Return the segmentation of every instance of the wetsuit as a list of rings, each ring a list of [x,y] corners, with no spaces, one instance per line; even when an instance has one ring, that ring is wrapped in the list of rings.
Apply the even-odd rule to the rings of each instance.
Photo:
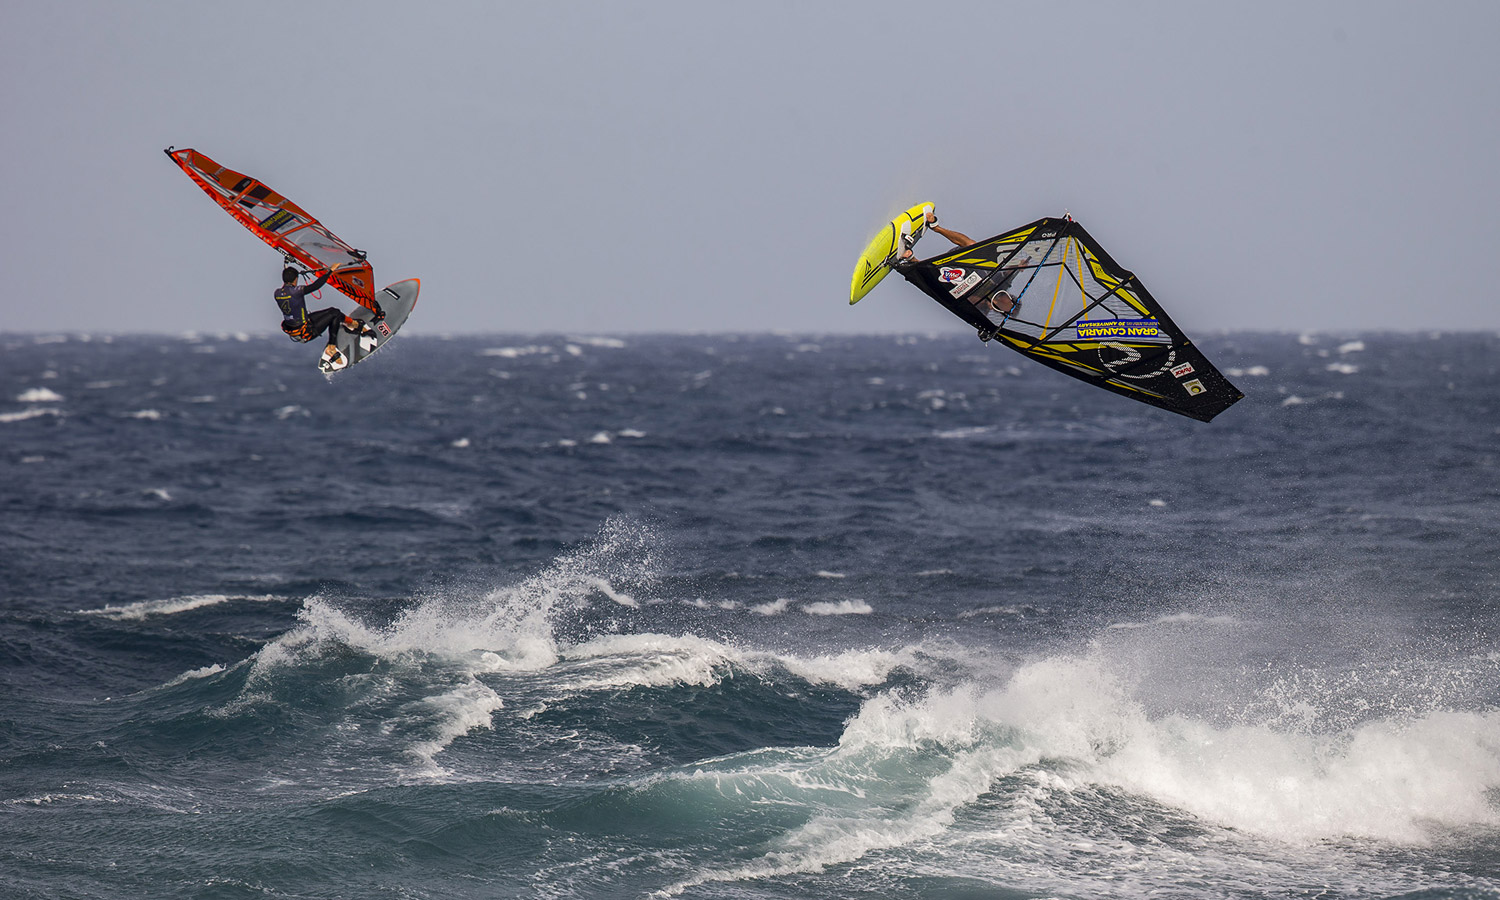
[[[326,283],[331,273],[326,272],[312,283],[304,286],[283,284],[275,293],[274,297],[283,314],[282,329],[292,340],[299,342],[309,342],[327,330],[331,345],[337,335],[336,327],[343,323],[345,317],[339,308],[331,307],[311,313],[307,311],[304,298],[306,294],[316,291]]]

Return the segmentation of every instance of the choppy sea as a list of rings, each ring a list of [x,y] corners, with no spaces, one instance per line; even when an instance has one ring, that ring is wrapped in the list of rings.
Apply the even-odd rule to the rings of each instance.
[[[1500,335],[1489,334],[1218,334],[1200,346],[1249,396],[1207,426],[1096,390],[962,333],[880,337],[783,335],[406,337],[332,381],[315,372],[313,351],[272,335],[97,336],[0,334],[0,896],[17,900],[100,898],[1408,898],[1500,898]]]

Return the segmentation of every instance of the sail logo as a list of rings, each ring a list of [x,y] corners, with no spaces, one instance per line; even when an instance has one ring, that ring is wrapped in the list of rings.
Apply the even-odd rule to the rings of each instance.
[[[956,298],[961,297],[977,285],[983,280],[983,276],[980,271],[975,271],[955,283],[950,290],[950,295]]]
[[[943,283],[953,283],[958,281],[963,278],[966,273],[965,269],[953,267],[945,267],[940,270],[939,280]]]
[[[1190,374],[1193,374],[1195,370],[1190,362],[1186,362],[1178,366],[1174,367],[1170,371],[1173,376],[1180,379]]]
[[[1101,320],[1075,323],[1079,339],[1142,338],[1165,338],[1157,321],[1153,319],[1126,319],[1122,320]]]
[[[294,215],[286,210],[282,209],[275,212],[259,223],[260,227],[266,230],[274,233],[284,227],[294,219]]]

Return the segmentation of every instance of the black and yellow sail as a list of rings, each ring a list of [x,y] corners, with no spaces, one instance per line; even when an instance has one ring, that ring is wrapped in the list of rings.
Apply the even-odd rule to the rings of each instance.
[[[979,331],[982,340],[996,340],[1041,363],[1080,380],[1148,404],[1206,422],[1243,397],[1182,332],[1134,274],[1121,268],[1081,225],[1069,218],[1045,218],[970,246],[895,268],[909,281]]]

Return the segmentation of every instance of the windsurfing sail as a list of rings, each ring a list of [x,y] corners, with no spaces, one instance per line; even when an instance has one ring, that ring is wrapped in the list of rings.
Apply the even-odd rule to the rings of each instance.
[[[1182,332],[1134,274],[1120,267],[1087,231],[1070,217],[1049,217],[939,256],[895,267],[906,279],[963,320],[976,327],[984,340],[994,339],[1048,367],[1107,390],[1206,423],[1243,397]]]
[[[361,305],[374,310],[375,294],[372,269],[365,252],[351,247],[297,205],[256,179],[222,166],[207,156],[192,149],[167,148],[165,152],[187,175],[232,216],[267,244],[309,269],[336,268],[328,283]]]

